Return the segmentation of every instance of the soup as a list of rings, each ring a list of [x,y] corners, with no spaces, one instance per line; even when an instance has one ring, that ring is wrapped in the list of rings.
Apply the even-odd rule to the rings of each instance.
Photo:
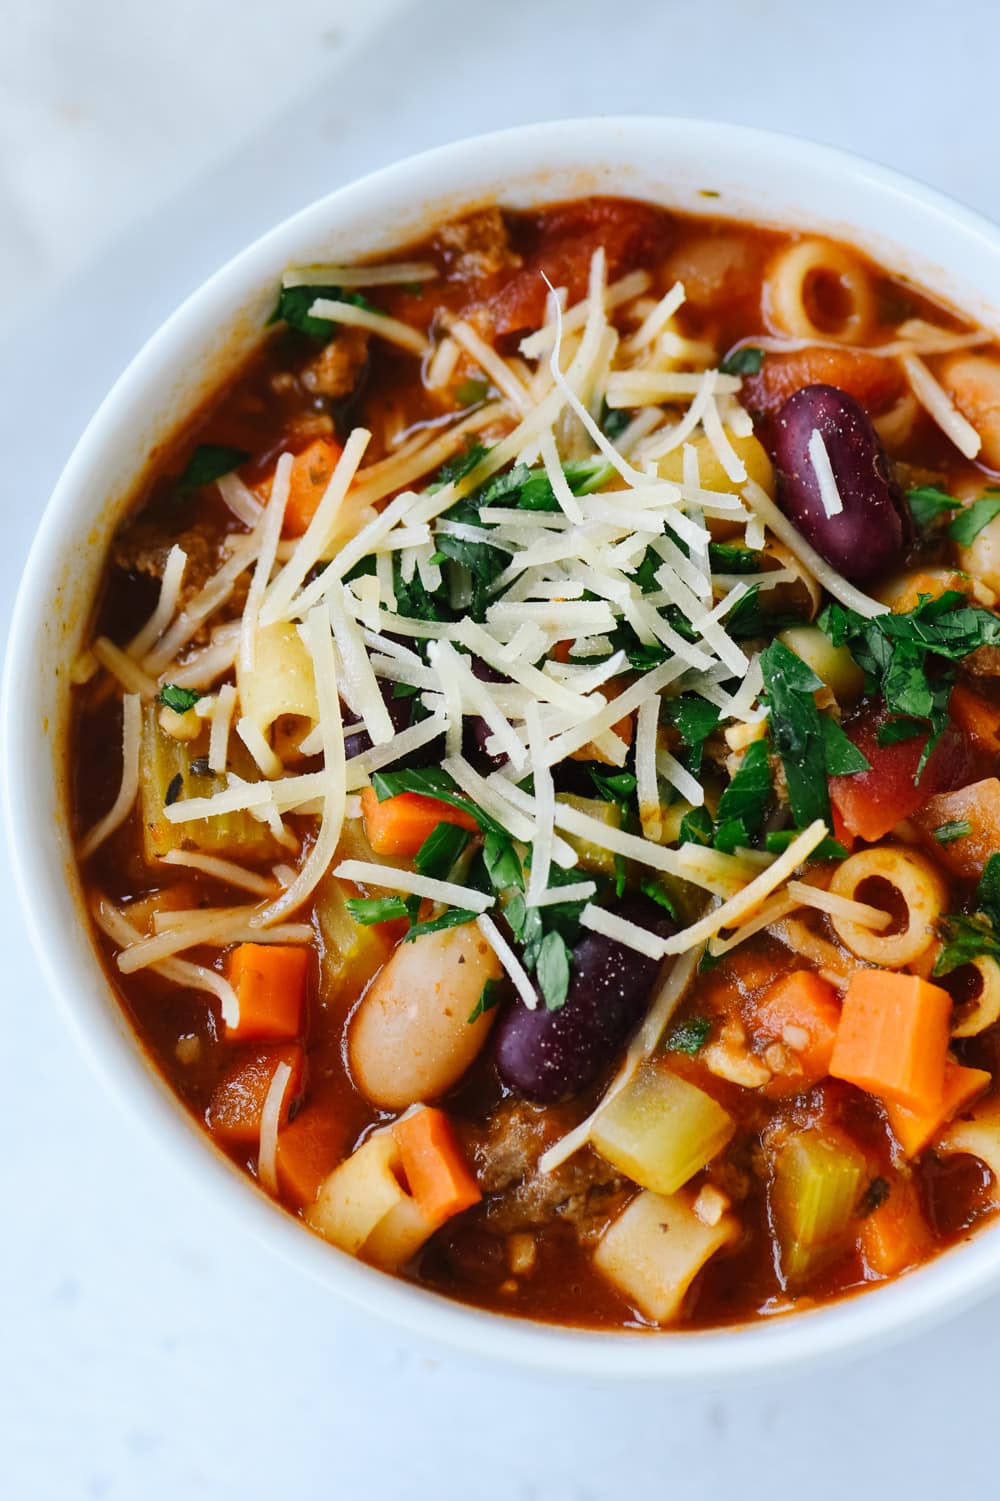
[[[1000,352],[989,335],[845,244],[594,198],[519,214],[484,208],[380,266],[289,268],[256,355],[155,459],[113,543],[86,648],[75,663],[70,763],[80,868],[107,973],[139,1036],[189,1112],[260,1188],[339,1250],[471,1304],[537,1319],[618,1329],[721,1325],[814,1304],[905,1273],[994,1213],[1000,1145],[996,1076],[1000,1013],[1000,615]]]

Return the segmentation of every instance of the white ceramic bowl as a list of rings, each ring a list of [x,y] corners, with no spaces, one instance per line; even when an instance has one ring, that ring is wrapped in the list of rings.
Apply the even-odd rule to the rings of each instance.
[[[1000,328],[1000,231],[956,203],[896,174],[835,150],[740,127],[679,119],[625,117],[536,125],[469,140],[407,160],[335,192],[274,229],[218,272],[163,325],[113,388],[77,445],[43,516],[16,602],[4,682],[2,742],[7,834],[26,921],[41,966],[71,1025],[105,1078],[160,1140],[232,1207],[234,1240],[253,1233],[288,1263],[275,1277],[309,1273],[326,1289],[424,1333],[493,1357],[593,1376],[716,1378],[769,1369],[900,1334],[984,1293],[1000,1281],[1000,1226],[994,1226],[891,1285],[809,1312],[719,1331],[643,1335],[580,1332],[476,1311],[385,1275],[321,1243],[270,1202],[210,1144],[147,1061],[110,990],[90,937],[67,827],[64,743],[68,714],[68,667],[80,642],[110,537],[150,453],[253,346],[271,309],[279,276],[288,263],[347,262],[403,247],[445,217],[490,200],[520,208],[594,192],[639,197],[683,211],[824,231],[851,241],[990,326]]]

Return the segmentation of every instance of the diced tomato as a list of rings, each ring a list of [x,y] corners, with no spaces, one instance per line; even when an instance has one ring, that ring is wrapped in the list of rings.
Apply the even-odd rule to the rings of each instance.
[[[903,384],[897,362],[847,349],[830,349],[814,347],[795,352],[768,354],[758,373],[744,377],[740,398],[747,410],[773,418],[789,396],[802,387],[816,383],[833,385],[853,396],[868,411],[876,414],[887,409],[902,394]]]
[[[830,792],[833,805],[847,831],[871,843],[881,838],[899,822],[913,816],[931,796],[965,785],[974,774],[974,758],[965,736],[954,725],[945,730],[917,783],[916,773],[928,735],[923,733],[912,739],[882,746],[877,743],[878,730],[888,716],[881,710],[863,712],[844,726],[849,737],[870,762],[870,770],[830,779]]]
[[[592,255],[599,245],[605,248],[608,278],[612,280],[639,263],[656,258],[664,243],[664,221],[657,210],[637,202],[595,199],[559,207],[541,216],[539,247],[522,268],[488,302],[495,337],[537,327],[543,320],[548,289],[542,273],[554,287],[566,287],[570,306],[586,294]]]
[[[300,1045],[292,1044],[261,1049],[249,1056],[220,1081],[211,1097],[206,1116],[209,1128],[229,1145],[250,1147],[259,1139],[262,1112],[266,1096],[276,1069],[281,1062],[289,1065],[291,1074],[284,1096],[281,1120],[286,1121],[292,1103],[302,1092],[304,1072],[304,1051]]]

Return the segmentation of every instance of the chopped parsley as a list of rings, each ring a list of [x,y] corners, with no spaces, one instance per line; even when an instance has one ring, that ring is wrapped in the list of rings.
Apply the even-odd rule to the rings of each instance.
[[[968,836],[971,832],[971,824],[966,820],[953,820],[939,826],[933,830],[933,836],[937,842],[944,845]]]
[[[1000,854],[992,854],[987,861],[974,897],[975,915],[955,914],[943,916],[937,926],[945,945],[934,966],[933,977],[937,978],[945,976],[963,965],[985,956],[1000,960]]]
[[[723,374],[734,375],[757,374],[761,370],[766,353],[761,349],[753,346],[744,346],[731,352],[721,363],[719,369]]]
[[[697,1015],[677,1024],[668,1035],[665,1045],[668,1051],[681,1052],[693,1057],[697,1055],[706,1044],[712,1033],[712,1022],[707,1016]]]
[[[724,841],[729,844],[729,838],[735,838],[738,844],[747,844],[750,836],[759,832],[771,792],[771,780],[768,743],[758,739],[748,746],[734,775],[720,798],[717,810],[717,819],[721,831],[730,822],[740,825],[740,831],[734,830]],[[736,838],[741,830],[743,838]]]
[[[462,382],[455,390],[455,397],[459,404],[466,407],[479,404],[486,400],[490,392],[490,385],[487,380],[471,378]]]
[[[433,798],[459,809],[473,818],[484,832],[493,832],[507,838],[501,825],[460,792],[451,776],[442,768],[412,768],[391,772],[376,771],[372,777],[372,786],[379,802],[404,792],[412,792]]]
[[[313,339],[328,342],[337,335],[336,320],[312,315],[309,310],[318,299],[345,302],[375,313],[383,312],[360,292],[347,291],[337,286],[297,286],[281,288],[276,306],[267,323],[273,324],[282,320],[292,329]]]
[[[824,684],[807,664],[779,640],[774,640],[761,654],[760,658],[769,713],[770,734],[783,766],[793,818],[800,827],[806,827],[817,819],[823,819],[829,826],[832,820],[826,776],[826,744],[821,715],[813,695]]]
[[[471,835],[456,824],[441,821],[425,839],[414,857],[414,863],[419,873],[434,879],[445,879],[469,843]]]
[[[201,697],[201,693],[196,690],[171,684],[164,684],[157,696],[159,703],[177,713],[182,714],[194,707]]]
[[[961,511],[949,525],[948,534],[951,540],[960,546],[968,547],[985,527],[1000,513],[1000,494],[993,493],[980,498]]]
[[[487,979],[484,983],[479,999],[475,1007],[467,1019],[468,1024],[472,1024],[482,1015],[494,1009],[500,1002],[503,992],[503,982],[499,980]]]
[[[907,503],[917,527],[922,531],[926,531],[942,516],[959,508],[960,502],[936,486],[928,485],[911,489],[906,494]]]
[[[177,492],[185,496],[213,482],[247,462],[250,457],[249,452],[238,448],[212,444],[201,444],[193,452],[177,482]]]
[[[476,913],[470,910],[458,908],[449,908],[442,914],[426,921],[413,923],[404,938],[403,942],[411,942],[424,935],[466,924],[475,921]]]
[[[540,945],[535,967],[536,978],[547,1009],[552,1012],[561,1009],[567,998],[570,979],[570,960],[569,949],[563,936],[557,930],[550,930],[544,937]]]
[[[955,678],[954,668],[941,665],[960,661],[981,646],[1000,644],[1000,617],[985,609],[969,604],[961,593],[950,589],[936,598],[923,597],[913,610],[901,613],[887,613],[868,619],[832,601],[819,616],[818,624],[836,645],[847,645],[855,661],[865,673],[868,693],[881,695],[889,715],[925,722],[930,731],[916,774],[919,778],[941,734],[949,725],[948,703]]]
[[[408,914],[406,905],[401,896],[390,896],[381,898],[364,898],[348,899],[345,903],[346,910],[356,923],[367,926],[393,920],[405,919]]]

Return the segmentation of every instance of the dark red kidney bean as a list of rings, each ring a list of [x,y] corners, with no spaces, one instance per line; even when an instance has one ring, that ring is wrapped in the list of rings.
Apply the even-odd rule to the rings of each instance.
[[[394,682],[382,679],[379,683],[379,689],[394,729],[398,734],[409,725],[412,706],[412,697],[394,697]],[[372,742],[366,730],[361,729],[345,738],[345,755],[348,760],[372,748]],[[342,702],[342,715],[351,718],[351,711]]]
[[[864,408],[853,397],[832,385],[811,385],[798,389],[782,406],[774,426],[773,453],[779,473],[778,504],[822,557],[847,578],[859,582],[883,574],[901,563],[907,540],[904,501],[892,481],[888,458]],[[830,518],[822,505],[818,480],[807,448],[814,430],[821,434],[843,504],[842,512]]]
[[[586,932],[572,950],[570,984],[566,1001],[559,1010],[549,1012],[541,998],[533,1011],[518,997],[498,1023],[494,1032],[496,1065],[503,1082],[535,1101],[549,1104],[576,1095],[606,1067],[645,1012],[660,963],[598,933]],[[616,913],[664,937],[676,929],[665,909],[644,898],[629,898],[615,906]]]
[[[492,770],[498,770],[507,764],[508,758],[505,753],[494,755],[486,750],[486,742],[493,732],[481,716],[474,716],[467,721],[465,729],[466,744],[462,748],[471,753],[480,766]],[[474,657],[471,661],[471,667],[474,675],[481,681],[489,683],[506,683],[511,680],[492,667],[482,659]]]

